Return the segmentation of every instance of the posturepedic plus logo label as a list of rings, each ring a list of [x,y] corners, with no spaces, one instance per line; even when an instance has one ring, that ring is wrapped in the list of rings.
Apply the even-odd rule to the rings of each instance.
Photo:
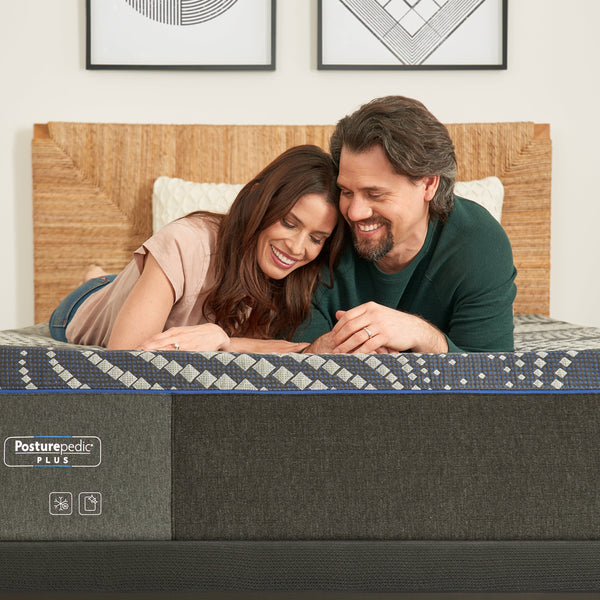
[[[100,465],[102,456],[101,439],[95,436],[13,436],[5,439],[4,446],[4,464],[9,467],[96,467]]]

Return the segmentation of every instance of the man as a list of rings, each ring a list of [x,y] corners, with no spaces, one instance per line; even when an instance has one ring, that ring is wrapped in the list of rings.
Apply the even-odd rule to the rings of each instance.
[[[473,202],[453,196],[456,168],[454,148],[446,128],[419,101],[399,96],[390,96],[371,101],[338,123],[331,139],[331,153],[339,168],[340,209],[353,239],[353,246],[348,243],[335,272],[332,288],[321,284],[314,297],[312,315],[296,334],[296,340],[312,342],[306,352],[444,352],[511,351],[513,347],[513,303],[516,293],[514,265],[509,241],[503,229],[485,209]]]

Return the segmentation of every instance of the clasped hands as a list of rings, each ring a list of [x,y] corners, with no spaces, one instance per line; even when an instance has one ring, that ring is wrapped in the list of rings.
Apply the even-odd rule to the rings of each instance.
[[[305,352],[325,354],[330,353],[385,353],[410,351],[421,352],[446,352],[448,348],[447,341],[443,333],[422,318],[372,302],[368,302],[348,310],[335,313],[338,321],[331,331],[321,336],[311,344],[290,342],[283,340],[265,340],[246,338],[230,338],[219,325],[211,323],[192,326],[174,327],[153,336],[138,346],[137,350],[170,350],[248,352],[265,353]]]
[[[136,349],[141,350],[223,351],[240,352],[298,352],[304,349],[316,353],[348,353],[352,352],[383,353],[401,351],[397,341],[401,339],[402,316],[411,316],[377,304],[372,301],[347,311],[337,311],[338,321],[332,331],[320,337],[312,344],[288,342],[284,340],[259,340],[247,338],[230,338],[220,326],[212,323],[190,326],[174,327],[154,335],[140,344]]]
[[[339,311],[335,314],[338,321],[330,332],[318,338],[305,351],[314,353],[385,353],[410,351],[425,352],[444,352],[448,350],[446,338],[439,330],[422,318],[372,302],[368,302],[346,311]]]

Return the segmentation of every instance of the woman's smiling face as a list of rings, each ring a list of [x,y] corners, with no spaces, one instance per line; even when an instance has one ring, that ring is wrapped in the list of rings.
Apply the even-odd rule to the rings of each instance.
[[[326,241],[333,231],[338,221],[338,210],[332,203],[328,202],[326,194],[313,193],[302,196],[285,217],[260,232],[257,247],[257,260],[260,268],[266,276],[275,279],[282,279],[294,270],[307,264],[317,257]]]

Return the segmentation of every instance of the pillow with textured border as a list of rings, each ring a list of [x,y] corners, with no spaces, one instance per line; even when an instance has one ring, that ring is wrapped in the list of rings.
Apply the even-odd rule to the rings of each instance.
[[[155,180],[153,191],[152,207],[153,213],[153,232],[156,232],[168,223],[189,213],[199,210],[205,210],[218,213],[226,213],[244,184],[210,183],[198,183],[176,178],[161,176]],[[475,201],[484,207],[500,222],[504,193],[504,189],[500,180],[496,177],[489,177],[484,179],[464,182],[456,182],[454,191],[456,195]]]
[[[153,188],[152,209],[154,233],[170,222],[194,211],[203,210],[219,213],[226,213],[244,184],[208,183],[199,183],[163,176],[156,179]]]
[[[454,190],[455,195],[471,200],[483,206],[495,217],[498,222],[501,222],[502,209],[504,196],[504,188],[500,178],[491,176],[483,179],[463,182],[456,182]]]

